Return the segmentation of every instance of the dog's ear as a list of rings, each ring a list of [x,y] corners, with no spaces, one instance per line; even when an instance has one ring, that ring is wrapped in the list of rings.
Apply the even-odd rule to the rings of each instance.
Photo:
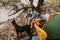
[[[12,23],[15,23],[15,20],[13,20]]]

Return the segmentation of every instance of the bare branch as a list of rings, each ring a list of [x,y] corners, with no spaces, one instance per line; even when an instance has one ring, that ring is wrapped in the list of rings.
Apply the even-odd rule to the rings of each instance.
[[[33,0],[29,0],[31,5],[33,5]]]
[[[43,5],[44,0],[39,0],[38,3],[37,7],[39,7]]]
[[[30,5],[33,7],[34,7],[33,2],[33,0],[28,0],[30,1]]]
[[[24,4],[22,4],[21,0],[19,1],[22,7],[24,7]]]
[[[28,4],[29,4],[29,2],[25,0]]]
[[[37,7],[36,8],[37,11],[41,12],[42,8],[41,10],[41,6],[43,5],[44,0],[39,0],[38,3]]]
[[[25,10],[22,12],[29,10],[27,9],[31,7],[23,7],[23,8],[16,10],[16,12],[10,15],[9,16],[13,15],[17,13],[23,9]],[[14,10],[13,8],[12,10]]]

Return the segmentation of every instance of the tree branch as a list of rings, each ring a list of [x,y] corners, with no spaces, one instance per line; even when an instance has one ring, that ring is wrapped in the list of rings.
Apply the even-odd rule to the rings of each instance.
[[[37,11],[41,12],[42,9],[41,8],[43,4],[44,0],[38,0],[38,4],[36,8]]]
[[[28,0],[30,1],[30,5],[33,5],[33,0]]]
[[[44,0],[39,0],[38,3],[37,7],[43,6]]]
[[[31,7],[34,8],[33,1],[34,0],[29,0],[30,2]]]
[[[29,2],[25,0],[28,4],[29,4]]]
[[[9,16],[13,15],[17,13],[23,9],[25,10],[22,12],[29,10],[27,9],[31,7],[23,7],[23,8],[16,10],[16,12],[10,15]],[[12,10],[14,10],[13,8]]]

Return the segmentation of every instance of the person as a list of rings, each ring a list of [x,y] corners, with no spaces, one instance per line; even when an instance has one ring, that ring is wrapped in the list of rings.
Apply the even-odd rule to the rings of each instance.
[[[25,16],[27,25],[30,25],[32,30],[33,30],[34,30],[33,23],[36,16],[36,11],[34,9],[30,8],[29,7],[28,11]],[[32,31],[32,32],[33,32],[34,31]]]
[[[27,20],[25,20],[26,22],[25,23],[29,25],[31,18],[29,18],[33,15],[30,14],[32,14],[32,10],[33,9],[29,8],[25,16],[23,17]]]
[[[38,26],[42,26],[43,25],[39,22],[43,19],[40,18],[40,13],[37,11],[35,18],[35,22]]]
[[[34,33],[32,37],[32,40],[38,40],[38,36],[35,36],[38,34]]]
[[[29,7],[27,14],[25,16],[26,20],[27,18],[28,25],[31,25],[31,23],[34,19],[36,16],[36,11],[34,9],[30,8]]]
[[[42,19],[40,18],[36,18],[35,21],[36,25],[40,26],[41,28],[42,26],[42,24],[40,23]]]
[[[44,25],[46,21],[49,17],[51,15],[47,14],[44,14],[39,17],[42,19],[40,23],[42,24],[42,27]]]

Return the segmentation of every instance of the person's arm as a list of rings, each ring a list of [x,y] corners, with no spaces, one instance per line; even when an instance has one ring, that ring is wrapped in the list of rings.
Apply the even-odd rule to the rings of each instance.
[[[36,14],[37,13],[32,13],[31,19],[35,18]]]

